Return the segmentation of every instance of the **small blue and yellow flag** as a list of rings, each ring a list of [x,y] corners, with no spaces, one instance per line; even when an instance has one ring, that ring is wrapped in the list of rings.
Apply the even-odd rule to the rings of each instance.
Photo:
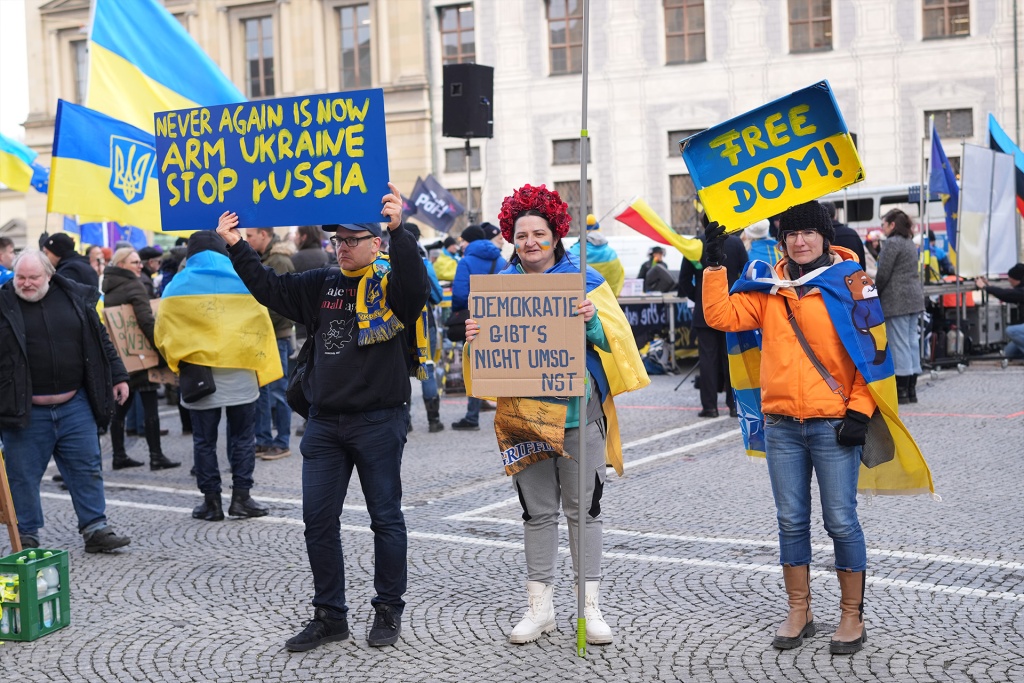
[[[155,112],[246,101],[244,96],[192,38],[181,24],[156,0],[95,0],[89,42],[90,54],[86,106],[153,133]]]
[[[48,211],[79,216],[86,220],[111,220],[149,230],[160,230],[160,215],[155,140],[152,134],[90,109],[59,100],[57,112],[51,162],[50,190],[48,194]]]
[[[19,192],[27,192],[30,187],[35,187],[39,192],[47,193],[48,170],[36,162],[37,153],[22,143],[0,134],[0,181],[12,189]]]

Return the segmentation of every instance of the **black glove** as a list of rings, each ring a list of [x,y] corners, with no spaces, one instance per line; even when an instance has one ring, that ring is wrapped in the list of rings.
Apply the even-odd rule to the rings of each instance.
[[[859,412],[852,410],[847,410],[846,414],[837,431],[837,440],[840,445],[847,446],[865,445],[866,440],[869,417]]]
[[[708,224],[704,231],[705,241],[705,245],[704,249],[706,266],[719,266],[724,258],[723,249],[723,243],[727,237],[726,232],[726,227],[713,221]]]

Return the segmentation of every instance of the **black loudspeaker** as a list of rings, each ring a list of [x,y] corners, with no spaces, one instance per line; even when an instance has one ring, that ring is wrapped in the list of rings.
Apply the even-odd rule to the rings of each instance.
[[[443,136],[461,138],[493,138],[493,67],[475,64],[464,63],[443,65]]]

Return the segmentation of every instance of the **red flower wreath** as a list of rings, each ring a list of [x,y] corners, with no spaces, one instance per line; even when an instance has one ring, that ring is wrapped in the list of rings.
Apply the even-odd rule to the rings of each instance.
[[[504,199],[499,216],[499,221],[502,235],[507,242],[513,243],[514,223],[520,215],[529,210],[536,210],[543,214],[554,234],[560,238],[565,237],[569,230],[571,219],[567,204],[562,201],[557,191],[547,189],[543,184],[536,188],[528,184],[514,191],[512,195]]]

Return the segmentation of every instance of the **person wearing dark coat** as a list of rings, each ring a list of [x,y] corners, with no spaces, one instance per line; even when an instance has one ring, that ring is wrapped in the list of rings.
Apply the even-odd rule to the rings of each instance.
[[[158,247],[146,246],[138,251],[138,255],[142,262],[142,268],[139,279],[145,288],[150,299],[158,298],[154,281],[154,276],[159,272],[161,259],[163,252]]]
[[[844,224],[837,221],[837,209],[833,202],[825,201],[819,203],[825,208],[829,215],[835,235],[835,238],[832,244],[848,249],[856,254],[862,269],[866,267],[866,261],[864,244],[860,236],[855,230]]]
[[[44,520],[40,497],[40,484],[50,458],[54,459],[68,489],[87,553],[108,552],[130,544],[130,538],[116,534],[107,522],[97,428],[106,427],[116,404],[124,403],[129,395],[128,375],[95,310],[99,291],[57,275],[51,261],[39,250],[25,250],[14,263],[15,278],[0,288],[0,387],[0,440],[4,445],[5,465],[23,547],[39,547]]]
[[[151,345],[154,345],[153,338],[155,319],[150,303],[150,298],[142,282],[142,261],[135,249],[119,249],[114,255],[110,266],[106,268],[103,281],[104,307],[110,308],[127,304],[131,305],[140,330]],[[181,463],[167,459],[162,452],[156,385],[148,381],[148,369],[131,373],[129,383],[132,390],[138,393],[141,399],[144,418],[144,431],[149,451],[150,470],[159,470],[178,467]],[[125,447],[125,419],[132,404],[128,401],[117,407],[111,422],[110,431],[113,454],[113,470],[141,466],[143,463],[128,457]]]
[[[726,395],[726,403],[733,418],[737,416],[735,400],[730,384],[727,347],[725,333],[710,327],[704,319],[702,296],[703,267],[707,266],[706,257],[702,250],[701,269],[697,268],[692,261],[684,258],[679,276],[677,293],[681,297],[686,297],[694,303],[692,323],[692,329],[698,341],[699,389],[702,409],[697,416],[707,418],[718,417],[717,393],[724,390]],[[724,261],[720,264],[727,268],[729,287],[738,279],[743,267],[748,260],[748,254],[741,240],[735,233],[724,239]],[[709,223],[707,216],[703,214],[702,219],[705,229]],[[705,241],[702,234],[698,239]]]
[[[99,285],[98,275],[85,257],[77,253],[73,239],[65,233],[56,233],[46,239],[42,245],[42,250],[56,269],[57,273],[70,280],[98,289]]]
[[[327,266],[329,262],[329,258],[323,247],[323,233],[319,225],[304,225],[299,227],[295,235],[295,242],[297,250],[291,257],[295,272],[303,272]]]

